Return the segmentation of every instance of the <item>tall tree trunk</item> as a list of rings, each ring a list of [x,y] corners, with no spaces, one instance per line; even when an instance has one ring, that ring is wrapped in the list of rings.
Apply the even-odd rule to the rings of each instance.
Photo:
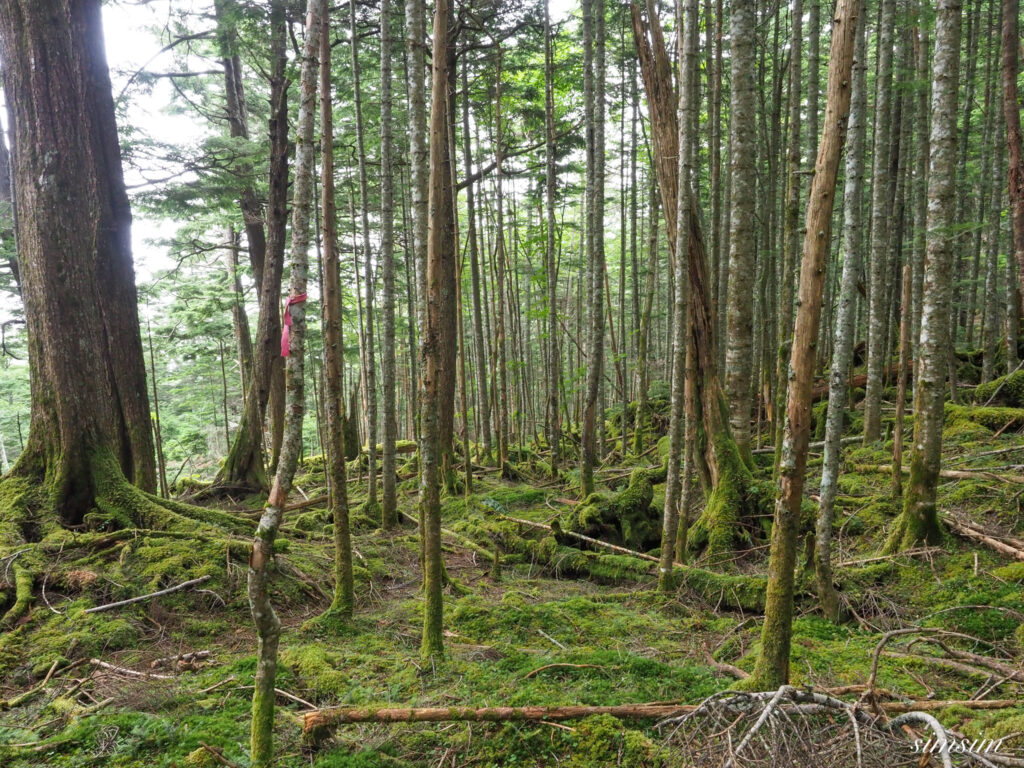
[[[671,363],[673,370],[670,411],[669,447],[658,584],[660,590],[668,592],[674,588],[672,572],[679,521],[679,506],[681,487],[681,469],[684,463],[685,437],[687,414],[685,409],[687,348],[690,336],[687,325],[687,261],[677,255],[675,262],[675,279],[676,289],[673,308],[674,316]],[[680,193],[677,202],[677,253],[689,252],[690,204],[695,142],[695,120],[699,104],[694,73],[698,67],[695,31],[697,27],[697,0],[686,0],[678,5],[677,28],[683,31],[679,38],[681,68],[678,107],[678,176]]]
[[[585,122],[587,166],[586,194],[587,216],[585,228],[587,240],[587,302],[588,320],[587,343],[587,372],[582,434],[581,493],[583,499],[594,491],[593,471],[597,460],[597,430],[603,426],[603,418],[598,419],[598,394],[604,367],[604,276],[605,264],[603,215],[604,201],[604,112],[605,77],[604,0],[583,0]]]
[[[889,205],[890,158],[893,66],[893,37],[896,0],[881,0],[880,25],[878,33],[878,67],[876,79],[876,98],[874,106],[874,147],[872,175],[871,230],[871,245],[869,267],[870,284],[869,291],[867,380],[864,407],[864,439],[866,443],[877,441],[881,435],[881,397],[884,384],[882,375],[886,346],[885,331],[888,307],[885,275],[889,252],[891,211]]]
[[[848,122],[849,146],[846,158],[844,195],[843,265],[830,376],[820,497],[816,526],[814,561],[817,591],[823,614],[833,620],[838,620],[840,613],[839,601],[833,582],[831,558],[831,545],[835,500],[841,455],[841,437],[844,414],[847,402],[847,375],[852,361],[856,318],[857,284],[861,275],[863,240],[863,190],[866,141],[867,85],[866,2],[860,0],[858,11],[852,77],[851,102]]]
[[[224,71],[225,103],[230,136],[247,142],[250,138],[246,100],[243,81],[241,60],[238,51],[238,34],[233,15],[238,11],[229,7],[229,0],[215,0],[214,7],[217,25],[217,37],[218,49]],[[252,163],[246,159],[238,163],[233,170],[238,179],[238,199],[247,239],[249,258],[256,284],[261,285],[267,244],[263,208],[256,191]]]
[[[783,455],[780,467],[780,495],[776,505],[772,530],[765,616],[761,637],[761,651],[749,684],[758,689],[776,688],[789,682],[789,656],[792,625],[794,572],[809,439],[815,347],[821,311],[825,262],[831,243],[831,226],[837,175],[846,134],[851,97],[851,76],[860,0],[839,0],[834,17],[827,88],[825,122],[808,201],[794,338],[790,360],[791,380],[788,394]]]
[[[509,407],[508,360],[506,330],[506,237],[504,225],[503,165],[502,96],[502,53],[500,41],[496,45],[496,72],[494,106],[495,138],[495,213],[496,217],[495,244],[495,270],[496,278],[495,311],[495,343],[498,391],[498,464],[504,473],[508,459],[509,437],[510,428]]]
[[[1024,153],[1017,82],[1019,71],[1019,0],[1002,0],[1002,61],[1003,109],[1006,126],[1006,141],[1009,155],[1008,182],[1012,230],[1012,240],[1018,280],[1017,313],[1020,318],[1020,302],[1024,292]]]
[[[362,347],[363,353],[364,386],[366,414],[368,467],[366,512],[372,517],[377,513],[379,507],[377,497],[377,400],[374,319],[374,271],[370,241],[367,163],[365,144],[365,129],[362,110],[358,37],[356,21],[356,2],[351,2],[350,7],[350,33],[353,91],[356,132],[356,147],[358,163],[362,249],[365,262],[364,278],[365,284],[365,312],[361,332],[364,336]]]
[[[128,513],[143,525],[143,494],[132,491],[123,501],[114,497],[129,482],[148,492],[156,489],[156,470],[130,241],[131,214],[125,188],[98,0],[68,3],[57,0],[5,0],[0,3],[0,57],[3,61],[3,85],[13,133],[11,160],[14,183],[20,267],[30,360],[32,417],[28,442],[11,473],[38,486],[42,501],[62,524],[78,525],[100,500],[113,504],[140,503]]]
[[[730,210],[728,305],[728,320],[726,340],[726,392],[729,399],[731,428],[741,455],[748,464],[753,464],[750,449],[752,351],[753,345],[753,301],[755,249],[756,154],[755,117],[756,104],[754,43],[755,39],[756,3],[752,0],[738,0],[731,7],[730,22],[731,53],[730,156],[732,195]]]
[[[659,258],[658,239],[658,193],[657,180],[652,173],[650,180],[648,216],[648,262],[645,283],[644,301],[639,325],[637,363],[638,377],[638,402],[636,414],[634,437],[634,453],[638,455],[642,452],[647,425],[648,397],[650,367],[648,357],[651,340],[651,321],[657,283],[657,270]]]
[[[354,606],[354,588],[347,488],[347,475],[344,433],[343,378],[344,354],[341,323],[342,302],[335,194],[333,111],[331,87],[331,45],[329,29],[326,24],[320,40],[320,68],[321,168],[323,234],[323,289],[322,312],[323,358],[325,381],[324,393],[328,441],[327,462],[331,515],[333,519],[335,587],[330,611],[344,618],[351,617]],[[321,0],[321,14],[324,21],[329,19],[329,0]]]
[[[448,0],[436,0],[433,32],[428,195],[430,218],[427,232],[426,293],[426,320],[421,338],[421,392],[420,501],[424,523],[424,626],[420,655],[426,658],[443,656],[443,617],[440,498],[444,444],[450,444],[451,435],[442,435],[443,424],[453,422],[455,366],[448,362],[457,341],[455,323],[455,254],[451,246],[453,221],[448,110],[448,83],[451,50]]]
[[[752,476],[741,458],[728,424],[728,409],[718,377],[714,314],[711,306],[705,252],[694,195],[690,195],[690,228],[687,254],[677,253],[678,149],[678,121],[669,60],[660,23],[651,23],[649,37],[638,8],[634,3],[631,7],[634,34],[650,110],[655,164],[663,204],[670,251],[674,258],[687,258],[690,293],[690,331],[697,357],[695,369],[699,371],[693,401],[697,411],[691,416],[701,424],[697,431],[698,445],[694,453],[696,467],[707,496],[707,503],[688,540],[693,546],[707,544],[707,553],[713,557],[731,551],[740,534],[741,516],[758,504],[752,493]]]
[[[466,187],[467,237],[471,274],[473,333],[480,418],[483,458],[490,462],[492,451],[491,406],[487,373],[488,369],[481,294],[480,262],[476,224],[477,214],[476,209],[475,184],[469,183]],[[467,64],[464,58],[461,75],[463,91],[467,95],[462,101],[463,147],[464,170],[467,179],[472,176],[472,159],[471,152]]]
[[[381,47],[380,53],[381,209],[381,235],[380,266],[383,284],[382,315],[383,433],[382,468],[382,527],[386,530],[392,529],[398,522],[397,505],[395,445],[397,438],[395,323],[395,275],[393,241],[394,200],[393,181],[393,138],[391,72],[391,0],[382,0],[380,12]]]
[[[986,263],[984,293],[983,361],[981,378],[982,384],[992,380],[996,374],[995,360],[999,340],[1000,322],[1004,314],[1000,308],[1001,304],[997,293],[998,283],[998,268],[1004,188],[1002,182],[1005,171],[1005,155],[999,150],[1004,142],[1004,123],[996,118],[996,129],[992,160],[988,229],[986,235]],[[994,97],[993,109],[997,114],[1001,99],[997,92]],[[1011,281],[1010,288],[1014,287]]]
[[[936,497],[941,459],[945,380],[948,366],[950,304],[954,255],[956,251],[956,235],[953,231],[955,207],[955,177],[957,157],[957,114],[962,6],[959,0],[941,0],[938,4],[933,62],[930,156],[928,184],[927,255],[925,262],[921,335],[914,379],[914,436],[909,479],[902,513],[887,544],[887,550],[896,551],[914,546],[922,542],[934,543],[942,538],[936,506]]]
[[[408,59],[407,80],[409,107],[409,130],[411,206],[410,206],[412,258],[414,273],[406,277],[414,287],[416,318],[414,323],[410,317],[410,331],[417,327],[423,327],[425,322],[427,233],[428,227],[428,162],[426,96],[425,92],[427,39],[426,26],[426,14],[424,0],[405,0],[406,50]],[[420,397],[414,397],[413,402],[417,439],[422,439],[420,432]]]
[[[249,558],[248,595],[252,616],[257,632],[257,661],[252,704],[251,741],[251,762],[254,768],[264,768],[273,762],[273,734],[277,654],[281,625],[270,600],[269,589],[270,568],[274,555],[274,544],[297,466],[302,442],[302,426],[305,409],[304,394],[305,311],[314,167],[314,128],[317,87],[321,0],[309,0],[306,13],[306,35],[302,50],[299,114],[296,131],[295,180],[292,199],[291,258],[289,297],[285,310],[290,321],[286,370],[286,421],[280,458],[272,487],[257,528]]]
[[[800,246],[799,220],[801,179],[800,166],[802,157],[800,141],[803,31],[802,33],[803,0],[793,0],[791,16],[791,34],[789,50],[789,104],[787,160],[785,180],[784,238],[781,265],[778,315],[779,323],[775,374],[777,411],[781,414],[787,401],[789,379],[787,367],[792,345],[794,274]],[[781,460],[783,430],[776,429],[775,457],[777,462]]]
[[[561,428],[559,408],[559,387],[561,379],[557,299],[556,289],[557,285],[555,200],[556,184],[554,102],[554,66],[552,36],[550,23],[549,0],[545,0],[544,34],[545,66],[545,213],[546,217],[545,266],[547,313],[547,408],[547,435],[551,453],[551,472],[553,477],[557,476],[561,449]],[[622,448],[625,454],[625,441]]]
[[[281,330],[280,298],[286,235],[288,180],[288,134],[287,23],[283,0],[273,0],[269,11],[271,32],[270,55],[273,63],[270,79],[270,112],[269,129],[270,149],[269,182],[266,229],[267,241],[262,280],[259,284],[259,306],[252,378],[245,399],[245,408],[230,449],[216,478],[217,484],[234,485],[260,489],[268,488],[263,451],[263,427],[270,400],[275,397],[270,409],[272,426],[278,423],[283,399],[283,362],[279,354]]]

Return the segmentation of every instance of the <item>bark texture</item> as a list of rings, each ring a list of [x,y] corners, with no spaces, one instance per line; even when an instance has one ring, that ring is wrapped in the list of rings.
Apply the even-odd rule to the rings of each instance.
[[[48,504],[63,524],[78,525],[89,511],[98,506],[105,487],[125,480],[148,492],[156,489],[156,472],[130,240],[131,214],[125,188],[98,0],[6,0],[0,4],[0,57],[3,61],[3,84],[13,131],[12,160],[21,280],[30,353],[32,414],[29,438],[12,473],[40,482]]]
[[[886,547],[892,551],[908,548],[923,542],[936,543],[943,537],[936,506],[937,483],[939,478],[944,410],[943,402],[948,364],[953,262],[956,251],[956,235],[954,228],[958,93],[962,5],[960,0],[940,0],[938,5],[933,62],[927,228],[927,251],[924,268],[923,307],[919,345],[914,381],[914,437],[909,478],[904,499],[904,508]]]

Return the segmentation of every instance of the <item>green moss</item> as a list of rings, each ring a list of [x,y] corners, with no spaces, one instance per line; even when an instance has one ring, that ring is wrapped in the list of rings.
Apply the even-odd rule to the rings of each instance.
[[[609,715],[598,715],[580,721],[573,736],[573,746],[569,760],[565,764],[570,768],[605,768],[612,765],[624,768],[651,768],[668,765],[668,756],[661,745],[654,742],[641,732],[625,728],[620,721]]]
[[[998,578],[1008,581],[1019,581],[1024,580],[1024,562],[1016,562],[994,569],[992,573]]]
[[[988,404],[991,399],[993,404],[1020,408],[1024,407],[1024,370],[1019,370],[1006,376],[998,378],[993,381],[978,386],[974,392],[974,402],[983,405]]]

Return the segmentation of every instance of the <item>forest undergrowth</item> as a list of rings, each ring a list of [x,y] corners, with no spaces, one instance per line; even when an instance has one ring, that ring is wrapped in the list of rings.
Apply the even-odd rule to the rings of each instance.
[[[478,466],[471,494],[446,497],[444,515],[446,660],[424,667],[418,652],[422,619],[415,458],[399,469],[402,527],[388,534],[360,510],[366,487],[358,460],[349,465],[357,607],[349,624],[321,616],[331,603],[332,542],[321,456],[304,459],[278,544],[272,598],[283,620],[276,729],[281,766],[701,765],[691,731],[685,740],[655,720],[620,720],[604,715],[564,722],[350,724],[303,738],[304,713],[337,705],[368,707],[599,705],[657,702],[695,704],[741,683],[757,657],[768,550],[763,532],[749,531],[747,549],[711,563],[691,552],[673,593],[658,592],[655,562],[579,542],[573,531],[656,558],[663,499],[665,440],[643,457],[622,459],[613,418],[597,494],[580,503],[572,470],[551,481],[543,447],[521,446],[509,452],[517,481],[503,480],[492,466]],[[245,590],[247,537],[209,522],[188,531],[136,529],[100,514],[87,529],[7,532],[0,558],[0,680],[0,764],[7,766],[246,766],[255,641]],[[792,685],[856,702],[872,715],[922,701],[947,729],[970,738],[1004,738],[1001,755],[1024,754],[1024,563],[955,531],[973,530],[1014,550],[1024,533],[1024,414],[1013,386],[1004,386],[988,406],[947,405],[943,468],[939,502],[948,535],[942,545],[884,556],[884,542],[901,505],[892,495],[891,441],[846,450],[838,495],[834,561],[846,621],[835,625],[818,614],[809,551],[801,558],[791,666]],[[885,743],[866,741],[864,765],[917,764],[912,739],[928,735],[911,730]],[[225,499],[218,507],[239,521],[255,521],[262,497]],[[852,741],[841,716],[805,737]],[[755,453],[757,481],[771,484],[771,452]],[[812,531],[818,478],[811,476],[804,533]],[[161,596],[98,611],[92,609],[195,581]],[[21,503],[31,507],[33,489],[21,487]],[[820,471],[820,457],[812,446],[811,472]]]

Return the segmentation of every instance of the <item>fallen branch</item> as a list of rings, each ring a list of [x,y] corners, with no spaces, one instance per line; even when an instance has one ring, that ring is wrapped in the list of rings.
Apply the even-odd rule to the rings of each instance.
[[[672,718],[696,711],[699,705],[663,703],[642,703],[636,704],[597,706],[570,705],[562,706],[482,707],[397,707],[391,708],[345,707],[319,709],[304,714],[303,733],[355,723],[462,722],[559,721],[586,718],[594,715],[607,714],[620,719],[661,719]],[[884,712],[895,713],[939,710],[953,706],[961,706],[969,709],[992,710],[1019,707],[1019,701],[1014,699],[998,700],[935,700],[884,702],[878,705]],[[822,695],[798,692],[797,700],[816,700]],[[843,702],[844,706],[856,706]]]
[[[238,768],[237,764],[234,763],[226,758],[221,751],[201,741],[200,744],[201,748],[207,752],[215,761],[229,768]]]
[[[87,609],[82,613],[98,613],[127,605],[145,601],[149,599],[173,593],[210,580],[211,576],[206,575],[159,591],[136,597]]]
[[[845,445],[864,442],[862,436],[852,436],[840,439],[840,445]],[[752,454],[772,454],[776,449],[772,446],[760,448],[752,450]],[[824,441],[819,441],[808,444],[808,450],[812,451],[824,448]]]
[[[558,663],[551,663],[535,669],[524,675],[522,679],[528,679],[543,671],[554,668],[583,668],[604,669],[600,665],[588,664]]]
[[[962,537],[976,541],[995,551],[1015,559],[1024,561],[1024,549],[1017,548],[998,540],[951,516],[945,515],[945,520],[950,529]]]
[[[849,567],[887,560],[895,559],[900,557],[921,556],[936,554],[942,551],[942,547],[923,547],[921,548],[911,549],[886,555],[877,556],[845,561],[833,564],[835,568],[845,567]]]
[[[120,674],[135,677],[162,680],[170,680],[174,679],[174,675],[168,675],[143,672],[114,665],[94,658],[90,660],[89,664]]]

